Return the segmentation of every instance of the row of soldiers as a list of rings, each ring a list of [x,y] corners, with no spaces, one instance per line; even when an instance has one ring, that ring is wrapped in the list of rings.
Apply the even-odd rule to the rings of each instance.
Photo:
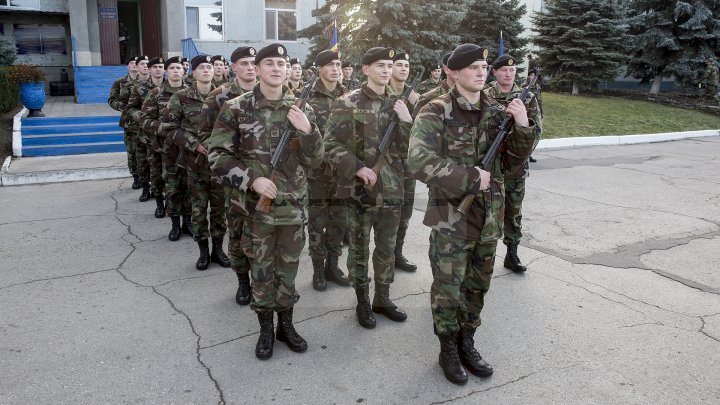
[[[434,279],[430,294],[434,329],[441,343],[440,363],[447,379],[462,385],[468,380],[465,369],[484,378],[493,372],[474,347],[474,336],[493,269],[497,241],[503,233],[506,183],[526,175],[527,160],[540,135],[541,116],[534,98],[527,107],[516,95],[514,58],[505,55],[497,60],[492,71],[512,70],[512,83],[499,79],[486,90],[487,50],[467,43],[458,47],[433,69],[424,94],[409,89],[410,55],[384,47],[370,48],[362,57],[363,84],[357,83],[349,64],[343,65],[338,52],[324,50],[315,58],[316,79],[303,84],[293,68],[299,61],[290,59],[283,44],[274,44],[257,51],[251,47],[236,48],[230,60],[236,78],[216,87],[213,56],[200,55],[191,60],[192,76],[183,80],[182,59],[136,57],[128,64],[129,76],[118,80],[108,103],[122,113],[131,172],[131,148],[138,166],[137,182],[158,200],[157,217],[164,209],[173,221],[169,239],[176,240],[183,233],[193,235],[201,251],[196,267],[204,270],[210,261],[233,268],[239,280],[236,302],[249,305],[257,314],[260,330],[255,353],[259,359],[271,358],[275,339],[285,342],[292,351],[305,352],[308,344],[293,327],[293,307],[299,298],[294,285],[307,224],[315,290],[325,290],[329,281],[355,288],[357,323],[366,328],[376,327],[375,313],[401,323],[408,316],[391,301],[389,291],[396,267],[413,272],[418,268],[403,256],[402,249],[412,210],[416,179],[427,183],[430,191],[424,222],[431,230],[429,257]],[[503,119],[510,114],[514,120],[511,135],[489,171],[477,167]],[[287,128],[295,134],[282,164],[272,168],[271,161]],[[350,235],[346,278],[338,264],[344,234]],[[381,154],[378,147],[391,120],[397,123],[389,148]],[[372,234],[376,244],[373,252],[374,298],[370,302],[369,243]],[[464,216],[454,210],[465,193],[473,196],[473,208]],[[267,212],[256,208],[261,197],[273,200]],[[150,175],[141,169],[138,156],[147,156]],[[224,232],[229,233],[228,258],[222,250]],[[519,233],[520,219],[519,206],[511,221]],[[307,100],[297,102],[304,85],[310,91]],[[524,271],[515,252],[515,261],[513,271]],[[523,194],[517,184],[511,194]],[[371,169],[381,158],[384,164]],[[279,319],[275,330],[274,311]],[[443,70],[447,80],[439,80]]]

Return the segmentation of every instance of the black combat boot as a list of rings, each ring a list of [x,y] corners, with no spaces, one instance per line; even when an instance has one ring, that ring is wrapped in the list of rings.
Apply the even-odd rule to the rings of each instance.
[[[142,192],[140,198],[139,196],[139,201],[141,202],[145,202],[149,200],[150,198],[150,186],[148,182],[144,182],[143,184],[142,182]]]
[[[196,270],[207,270],[209,266],[210,257],[209,250],[209,244],[207,239],[197,240],[200,252],[200,255],[196,263]]]
[[[348,279],[341,270],[338,265],[338,257],[332,256],[328,256],[325,267],[324,272],[324,276],[327,281],[331,281],[335,283],[340,286],[347,287],[351,285]]]
[[[395,265],[394,263],[395,268],[408,272],[415,272],[418,266],[408,261],[408,260],[402,253],[402,246],[400,246],[395,248]]]
[[[226,268],[231,266],[231,261],[228,257],[223,250],[222,246],[223,242],[223,238],[212,238],[212,249],[210,257],[210,262],[217,263],[222,267],[226,267]]]
[[[455,384],[462,385],[466,384],[468,380],[468,377],[461,363],[457,343],[457,333],[448,333],[450,334],[437,335],[440,341],[441,349],[439,356],[439,363],[447,380]]]
[[[133,177],[133,182],[131,186],[132,189],[136,190],[141,188],[141,184],[139,181],[139,175],[135,174],[131,176]]]
[[[458,339],[458,351],[462,365],[472,374],[479,377],[490,377],[493,373],[493,369],[487,362],[483,360],[481,356],[475,348],[474,341],[475,328],[461,328]]]
[[[529,162],[535,163],[536,161],[537,163],[537,159],[536,159],[531,156],[529,158]]]
[[[250,283],[249,276],[247,272],[237,272],[238,284],[238,288],[235,299],[238,305],[248,305],[251,300],[251,288]]]
[[[373,312],[384,315],[394,322],[404,322],[407,318],[407,314],[399,309],[389,298],[389,285],[375,283],[375,292],[372,307]]]
[[[264,312],[258,312],[257,315],[260,326],[260,332],[256,346],[255,354],[258,359],[265,360],[273,356],[273,346],[275,338],[274,331],[274,323],[273,319],[274,315],[274,311],[268,311]]]
[[[296,331],[292,322],[293,308],[291,308],[278,312],[278,323],[276,333],[276,337],[278,341],[285,342],[290,349],[291,350],[298,353],[306,351],[308,347],[307,342]]]
[[[157,207],[156,208],[154,215],[157,218],[163,218],[165,215],[165,207],[164,200],[163,196],[161,192],[158,192],[158,193],[155,197]]]
[[[358,322],[363,328],[373,329],[376,325],[376,320],[373,314],[372,314],[369,297],[369,290],[368,286],[360,287],[356,285],[355,290],[357,299],[356,314]]]
[[[313,288],[317,291],[325,291],[327,287],[327,283],[325,277],[325,261],[321,258],[316,258],[312,257],[313,269],[313,279],[312,284]]]
[[[517,254],[517,250],[518,244],[514,243],[508,243],[506,256],[504,262],[504,267],[514,272],[519,273],[526,272],[527,268],[521,264],[521,262]]]
[[[180,223],[180,217],[178,216],[171,216],[172,226],[170,233],[168,235],[168,239],[171,241],[175,241],[179,240],[181,232]]]
[[[183,214],[182,217],[183,221],[182,222],[181,232],[184,234],[191,236],[189,237],[194,237],[194,234],[192,230],[191,223],[191,215],[189,214]]]

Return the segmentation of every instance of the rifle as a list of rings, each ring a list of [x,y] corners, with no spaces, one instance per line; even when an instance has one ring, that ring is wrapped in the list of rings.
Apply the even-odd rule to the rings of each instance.
[[[512,115],[508,115],[501,124],[497,135],[488,149],[484,157],[478,165],[482,171],[490,171],[500,147],[506,140],[509,134],[510,128],[514,122]],[[530,88],[534,86],[539,75],[539,67],[538,69],[538,73],[523,89],[519,97],[526,106],[531,101],[530,97]],[[472,205],[475,195],[471,194],[466,194],[456,209],[459,212],[466,215]]]
[[[290,150],[297,150],[299,145],[295,135],[297,130],[287,119],[282,128],[279,142],[271,158],[271,180],[275,185],[277,182],[280,168],[286,159],[287,155]],[[307,85],[303,90],[300,97],[296,99],[294,105],[299,108],[303,107],[310,95],[319,74],[319,69],[314,69],[313,73],[310,77]],[[273,199],[261,196],[256,206],[256,210],[264,213],[268,213]]]
[[[382,167],[385,161],[384,156],[390,147],[394,131],[399,121],[397,114],[393,111],[378,148],[378,158],[372,169],[376,176],[379,176]],[[421,67],[420,71],[408,88],[406,88],[402,95],[401,100],[406,103],[412,92],[416,90],[425,71],[425,67]],[[366,188],[371,191],[374,186],[367,183]]]

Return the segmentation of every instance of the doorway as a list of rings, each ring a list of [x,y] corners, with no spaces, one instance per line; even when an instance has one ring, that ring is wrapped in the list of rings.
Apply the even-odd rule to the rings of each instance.
[[[124,63],[131,57],[142,54],[142,39],[139,2],[136,0],[117,1],[118,13],[119,36],[120,46],[120,52],[121,60]]]

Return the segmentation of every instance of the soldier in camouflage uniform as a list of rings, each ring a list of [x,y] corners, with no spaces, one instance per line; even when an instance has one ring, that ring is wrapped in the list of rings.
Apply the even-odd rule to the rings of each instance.
[[[332,281],[341,286],[350,286],[350,283],[338,266],[338,259],[342,253],[342,240],[346,230],[347,216],[344,201],[336,200],[337,188],[335,169],[325,159],[319,168],[310,170],[308,174],[309,212],[308,230],[309,240],[309,252],[313,265],[313,289],[323,292],[327,287],[327,281]],[[315,64],[319,69],[319,78],[314,84],[308,104],[313,108],[321,134],[325,134],[325,126],[335,100],[346,92],[339,82],[341,65],[338,51],[324,50],[317,55]]]
[[[418,93],[423,94],[436,88],[437,87],[441,86],[441,82],[442,64],[435,64],[430,69],[430,78],[420,83],[418,87]]]
[[[374,328],[376,324],[373,312],[383,314],[393,321],[403,322],[408,316],[389,299],[389,288],[394,278],[394,250],[403,197],[403,160],[407,155],[407,141],[412,120],[406,105],[392,90],[388,84],[396,51],[390,48],[376,47],[368,50],[362,58],[362,71],[369,79],[362,87],[346,94],[337,100],[327,121],[325,139],[329,162],[337,169],[338,198],[348,200],[348,222],[350,230],[350,243],[347,262],[350,281],[355,289],[357,298],[356,315],[359,324],[366,328]],[[388,152],[383,157],[386,161],[377,175],[371,168],[378,159],[378,148],[389,121],[396,114],[400,118]],[[370,233],[374,228],[375,248],[372,258],[375,281],[375,293],[371,308],[369,298],[369,283],[368,270]]]
[[[403,158],[404,175],[403,186],[404,196],[403,205],[401,209],[400,223],[398,228],[394,254],[395,258],[394,265],[398,269],[409,272],[413,272],[417,270],[417,266],[409,261],[402,253],[405,237],[408,228],[414,205],[415,185],[415,178],[407,171],[407,162]],[[390,81],[390,86],[395,94],[401,96],[410,86],[406,83],[410,72],[410,68],[409,53],[397,52],[394,59],[392,73]],[[408,99],[407,106],[410,112],[419,99],[419,94],[412,90]]]
[[[718,88],[718,83],[720,79],[720,74],[718,69],[713,58],[708,58],[707,63],[707,68],[702,79],[701,79],[705,86],[705,90],[704,97],[716,101],[720,101],[720,99],[717,92]]]
[[[129,102],[129,108],[131,116],[138,124],[138,136],[143,146],[147,163],[147,181],[143,183],[143,193],[140,197],[139,201],[147,201],[151,195],[155,196],[157,204],[155,212],[155,217],[160,218],[164,217],[165,211],[163,200],[163,194],[164,186],[162,178],[162,164],[161,155],[153,150],[152,143],[155,137],[154,133],[150,133],[142,128],[142,107],[147,96],[152,89],[160,87],[164,84],[164,62],[163,58],[157,57],[152,59],[147,63],[150,70],[150,80],[136,84],[132,90]]]
[[[201,112],[204,101],[214,88],[212,84],[213,68],[210,55],[199,55],[191,60],[192,73],[196,83],[192,86],[179,91],[170,98],[169,107],[168,137],[182,150],[176,164],[187,169],[192,207],[192,231],[200,252],[196,265],[196,270],[206,270],[211,262],[217,263],[223,267],[230,267],[231,263],[222,248],[226,228],[225,219],[225,204],[224,191],[217,178],[213,178],[208,164],[207,155],[208,139],[201,138],[198,131],[202,116]],[[209,247],[208,238],[212,238],[212,251]],[[210,207],[210,221],[208,221],[208,203]]]
[[[298,91],[301,92],[304,85],[302,81],[303,75],[302,66],[298,58],[290,58],[290,75],[287,84],[290,89],[296,92],[296,95],[299,94]]]
[[[212,83],[213,87],[218,87],[223,84],[229,81],[227,76],[225,72],[226,62],[225,57],[221,55],[216,55],[211,58],[213,67],[213,76]]]
[[[359,88],[360,84],[359,80],[353,76],[354,66],[348,61],[342,61],[342,74],[343,76],[341,84],[347,91],[351,91]]]
[[[145,134],[139,127],[139,115],[144,98],[153,87],[156,87],[151,79],[149,65],[150,58],[138,60],[137,64],[139,73],[137,83],[128,88],[126,116],[126,121],[129,128],[134,134],[133,139],[135,146],[136,158],[138,169],[139,181],[142,187],[142,193],[139,198],[140,202],[148,201],[150,197],[149,172],[148,154],[147,147],[147,138]]]
[[[446,76],[446,80],[442,81],[439,86],[436,87],[425,93],[421,93],[421,95],[413,110],[413,118],[417,115],[422,107],[432,100],[445,94],[449,93],[450,89],[454,86],[454,82],[452,78],[448,73],[447,63],[449,56],[450,58],[451,53],[447,53],[444,57],[442,66]]]
[[[165,60],[163,66],[167,76],[167,81],[151,90],[146,97],[141,109],[139,122],[141,128],[150,138],[149,149],[151,180],[156,200],[157,206],[155,213],[156,218],[164,218],[166,208],[164,203],[163,192],[169,195],[169,190],[165,189],[167,173],[163,160],[165,137],[164,124],[162,120],[163,113],[172,94],[183,87],[182,78],[182,67],[179,56]],[[179,237],[179,215],[178,217],[177,239]]]
[[[139,57],[132,57],[127,63],[128,75],[118,79],[113,83],[108,100],[110,107],[117,111],[121,111],[119,126],[125,128],[125,107],[120,100],[120,92],[123,85],[135,81],[138,75],[136,63]],[[131,134],[124,128],[124,142],[126,147],[128,166],[129,171],[133,178],[132,189],[140,189],[139,177],[137,171],[137,165],[135,155],[135,149],[134,144],[131,140]]]
[[[212,91],[206,99],[202,108],[199,129],[199,138],[209,140],[211,135],[215,122],[224,103],[254,89],[256,81],[256,75],[254,62],[256,51],[253,47],[244,46],[236,49],[231,56],[231,61],[236,75],[233,81],[224,84]],[[226,213],[229,238],[228,253],[231,263],[231,267],[236,274],[239,283],[235,298],[238,305],[248,305],[251,299],[249,278],[250,262],[242,247],[242,241],[244,217],[235,210],[230,208],[230,201],[232,193],[232,187],[225,187]]]
[[[251,257],[252,293],[251,307],[257,314],[261,329],[255,353],[258,358],[267,359],[272,356],[275,336],[295,352],[307,351],[308,344],[295,330],[292,321],[293,307],[299,298],[296,292],[295,283],[301,252],[305,243],[304,225],[307,219],[307,199],[306,174],[309,169],[319,166],[324,154],[323,142],[314,120],[312,108],[306,105],[301,109],[294,105],[296,98],[283,84],[287,62],[284,57],[288,52],[281,44],[272,44],[260,50],[255,59],[256,68],[260,81],[253,91],[226,102],[220,112],[210,139],[210,160],[214,172],[226,186],[233,187],[231,209],[236,211],[245,218],[245,244]],[[277,181],[273,183],[270,163],[283,129],[287,124],[297,129],[286,158],[277,169]],[[273,200],[266,214],[255,209],[261,196]],[[273,310],[278,313],[277,336],[273,330]]]
[[[522,265],[517,253],[517,249],[522,235],[522,204],[525,192],[525,180],[529,175],[529,165],[526,160],[520,169],[513,171],[506,167],[503,173],[505,180],[504,184],[505,200],[504,225],[503,229],[504,233],[503,242],[508,247],[503,266],[515,272],[526,272],[526,267]],[[496,80],[490,85],[486,87],[485,91],[491,99],[505,107],[523,91],[515,82],[517,70],[515,60],[511,55],[505,54],[497,58],[492,64],[492,73]],[[528,107],[528,115],[535,123],[537,135],[541,136],[542,120],[537,101],[533,98]]]
[[[138,189],[142,187],[142,176],[143,166],[137,150],[138,138],[138,129],[137,125],[133,120],[129,113],[129,101],[132,90],[136,84],[141,81],[147,81],[149,78],[149,72],[147,68],[147,63],[150,57],[142,55],[137,57],[136,66],[138,70],[138,74],[135,79],[122,84],[118,98],[118,104],[123,112],[121,123],[127,135],[128,140],[132,145],[135,166],[138,176]],[[141,75],[141,65],[144,66],[145,73]]]
[[[474,333],[480,322],[480,314],[490,285],[497,242],[502,233],[503,193],[503,167],[519,169],[528,157],[539,138],[534,122],[529,117],[521,100],[513,100],[507,108],[488,97],[482,90],[487,74],[487,50],[473,44],[464,44],[457,47],[449,58],[447,66],[455,84],[450,93],[430,101],[416,116],[409,147],[409,167],[419,180],[429,186],[429,198],[424,223],[431,228],[429,258],[434,279],[431,289],[431,305],[435,332],[441,343],[439,361],[447,380],[457,384],[465,384],[468,378],[463,365],[474,375],[487,377],[494,371],[482,358],[474,346]],[[506,114],[511,114],[515,121],[505,148],[488,172],[476,166],[487,150]],[[461,199],[468,194],[474,196],[474,202],[467,214],[460,214],[456,210]]]

